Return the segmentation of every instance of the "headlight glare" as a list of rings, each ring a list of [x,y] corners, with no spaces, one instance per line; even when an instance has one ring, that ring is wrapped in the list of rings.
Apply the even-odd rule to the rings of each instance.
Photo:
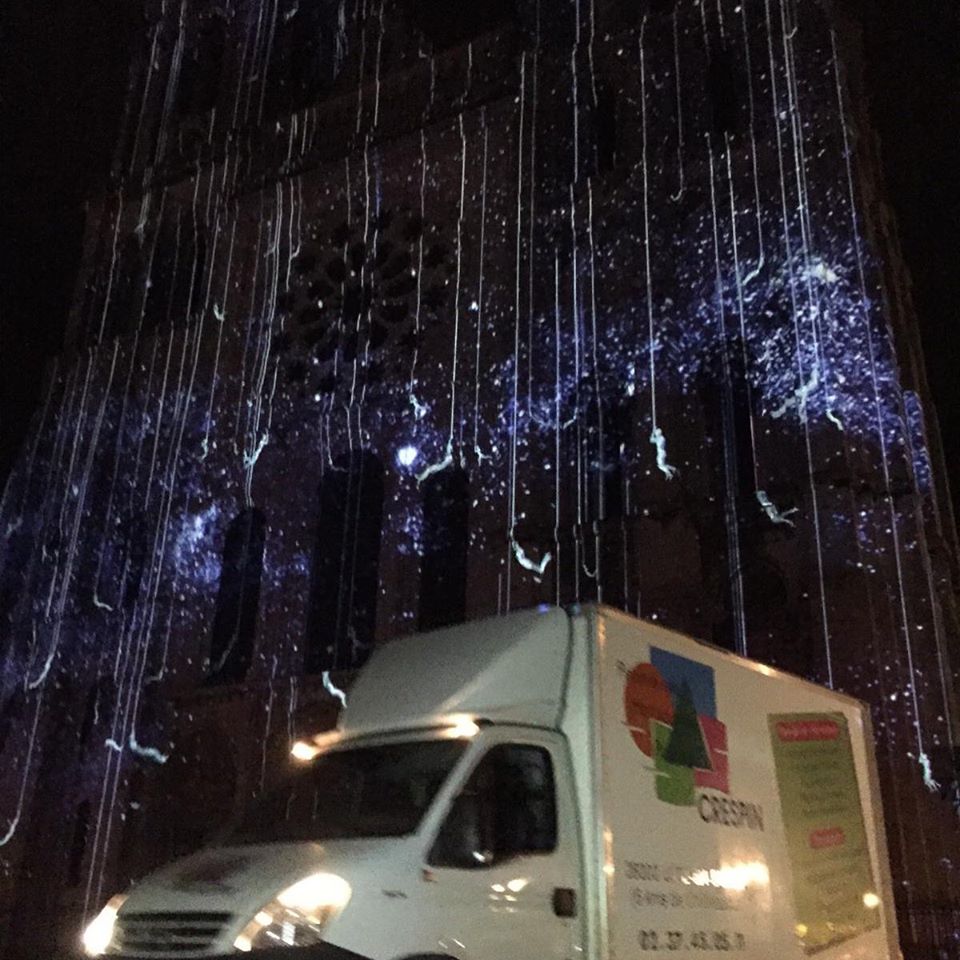
[[[245,952],[261,948],[306,946],[321,943],[324,927],[345,907],[351,896],[351,889],[348,883],[339,876],[328,873],[319,873],[308,876],[280,892],[274,900],[264,906],[248,924],[234,943],[234,949]]]
[[[87,955],[93,957],[102,956],[111,944],[119,910],[126,898],[126,894],[118,894],[111,898],[101,911],[85,929],[81,939],[84,950]]]

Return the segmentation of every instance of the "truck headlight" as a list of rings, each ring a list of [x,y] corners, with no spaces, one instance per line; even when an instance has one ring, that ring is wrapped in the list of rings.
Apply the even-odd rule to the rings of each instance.
[[[88,956],[95,957],[102,956],[108,948],[112,940],[119,910],[126,898],[126,894],[118,894],[111,898],[101,911],[85,929],[82,935],[81,940],[85,952]]]
[[[234,949],[245,952],[268,947],[295,947],[319,944],[322,940],[323,928],[345,907],[351,896],[351,889],[348,883],[339,876],[328,873],[316,873],[286,888],[260,910],[235,940]]]

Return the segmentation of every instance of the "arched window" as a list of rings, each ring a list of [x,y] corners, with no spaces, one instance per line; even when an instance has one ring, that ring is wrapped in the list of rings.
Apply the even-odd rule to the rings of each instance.
[[[227,683],[243,680],[251,663],[258,615],[265,540],[266,522],[262,512],[254,508],[248,508],[239,513],[227,529],[211,642],[209,669],[207,678],[209,683]]]
[[[146,788],[148,780],[145,765],[142,760],[131,768],[127,788],[127,810],[121,826],[118,847],[117,870],[123,879],[142,875],[145,865],[151,862],[157,835],[155,822],[148,819],[144,801],[147,794]]]
[[[376,457],[368,453],[354,452],[345,463],[327,469],[319,487],[318,512],[307,617],[306,669],[310,672],[357,666],[374,639],[379,578],[379,563],[383,502],[383,466]]]
[[[430,42],[435,53],[469,41],[487,32],[516,22],[518,17],[516,0],[473,0],[469,3],[452,4],[445,0],[402,0],[406,14]]]
[[[741,70],[726,42],[716,37],[709,52],[706,79],[712,131],[721,147],[726,136],[736,136],[742,131],[744,120],[744,99],[741,93],[742,81]]]
[[[180,71],[176,100],[176,108],[179,115],[202,114],[208,112],[216,105],[219,94],[223,60],[226,47],[226,24],[224,12],[210,4],[210,9],[202,10],[193,26],[193,34],[184,51]]]
[[[625,451],[631,448],[633,405],[625,403],[607,403],[603,407],[602,438],[598,429],[595,447],[591,451],[589,470],[590,481],[587,488],[587,519],[591,521],[601,521],[623,517],[625,509],[625,487],[627,480],[625,465]]]
[[[318,3],[305,3],[298,0],[281,0],[263,97],[263,118],[273,118],[298,111],[316,101],[335,79],[339,63],[337,51],[337,5]]]
[[[87,846],[90,822],[91,806],[89,800],[82,800],[77,808],[74,821],[73,832],[69,850],[67,869],[68,886],[78,887],[82,880],[82,869]]]
[[[125,539],[125,549],[124,564],[120,581],[123,586],[121,601],[125,609],[130,609],[137,602],[145,570],[148,540],[154,533],[153,525],[148,526],[146,513],[133,513],[136,519]]]
[[[108,297],[104,322],[104,338],[129,335],[135,331],[139,323],[144,297],[143,253],[140,242],[136,235],[130,235],[122,243],[114,264],[111,283],[104,295]],[[109,264],[104,268],[109,270]]]
[[[4,544],[0,545],[0,656],[5,656],[14,635],[14,625],[18,605],[29,600],[28,586],[30,577],[31,559],[34,546],[35,524],[29,514],[22,521],[18,527],[10,532]]]
[[[26,697],[22,686],[17,686],[9,695],[0,710],[0,755],[3,754],[9,735],[13,731],[15,723],[22,719],[25,709]]]
[[[752,447],[751,398],[743,373],[740,350],[731,350],[723,365],[718,357],[704,369],[698,388],[703,419],[704,437],[700,458],[705,474],[707,496],[691,514],[698,536],[706,607],[714,611],[713,644],[736,651],[744,615],[744,561],[764,548],[757,538],[764,523],[768,525],[757,502]],[[756,599],[761,600],[768,591],[765,587]],[[754,598],[747,596],[746,607],[751,606]]]
[[[189,209],[173,209],[166,214],[161,222],[151,263],[150,283],[144,310],[144,328],[153,330],[165,324],[183,325],[203,304],[203,283],[206,271],[206,244],[202,225],[198,222],[195,212]]]
[[[430,477],[422,486],[424,552],[422,557],[419,604],[419,626],[421,630],[433,629],[464,621],[466,609],[466,582],[469,527],[469,479],[463,469],[449,469]]]
[[[596,172],[601,175],[609,173],[616,167],[619,137],[616,95],[610,84],[602,80],[597,84],[597,93],[593,116],[593,126]]]
[[[203,306],[203,297],[207,250],[205,237],[193,214],[185,212],[182,218],[181,235],[181,253],[178,259],[171,299],[171,316],[174,323],[188,323]]]
[[[144,511],[127,510],[122,512],[118,521],[109,536],[104,536],[97,562],[78,572],[75,592],[88,615],[102,615],[104,610],[112,612],[122,608],[129,609],[136,603],[145,570],[148,538],[153,535],[153,527]]]
[[[88,746],[92,735],[96,728],[107,718],[111,716],[115,706],[115,683],[111,676],[105,675],[100,677],[88,691],[85,703],[84,711],[78,736],[79,744],[84,748]]]
[[[636,448],[633,439],[636,406],[633,400],[603,401],[602,418],[592,424],[586,450],[587,457],[584,488],[583,521],[577,532],[576,553],[571,558],[567,547],[566,573],[577,576],[576,598],[581,601],[595,601],[621,608],[628,607],[629,577],[624,569],[628,547],[627,519],[629,474],[628,451]],[[576,473],[567,472],[571,480],[576,480]]]

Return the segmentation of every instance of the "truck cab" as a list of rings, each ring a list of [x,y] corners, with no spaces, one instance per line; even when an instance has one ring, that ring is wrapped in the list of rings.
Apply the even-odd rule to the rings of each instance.
[[[488,621],[384,646],[358,678],[336,731],[296,745],[290,777],[255,801],[241,820],[211,847],[151,874],[124,897],[116,897],[85,934],[86,953],[93,956],[202,957],[330,941],[368,958],[405,958],[425,955],[505,960],[520,942],[530,956],[568,958],[584,952],[584,924],[580,906],[581,844],[569,744],[558,725],[570,622],[562,610],[545,610],[511,616],[492,635]]]

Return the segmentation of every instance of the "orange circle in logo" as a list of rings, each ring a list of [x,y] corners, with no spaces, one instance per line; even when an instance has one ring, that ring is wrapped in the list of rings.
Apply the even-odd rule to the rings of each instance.
[[[646,756],[652,756],[653,748],[650,725],[650,720],[656,720],[672,726],[674,717],[674,707],[669,687],[657,669],[650,663],[639,663],[628,674],[624,691],[625,721],[637,746]]]

